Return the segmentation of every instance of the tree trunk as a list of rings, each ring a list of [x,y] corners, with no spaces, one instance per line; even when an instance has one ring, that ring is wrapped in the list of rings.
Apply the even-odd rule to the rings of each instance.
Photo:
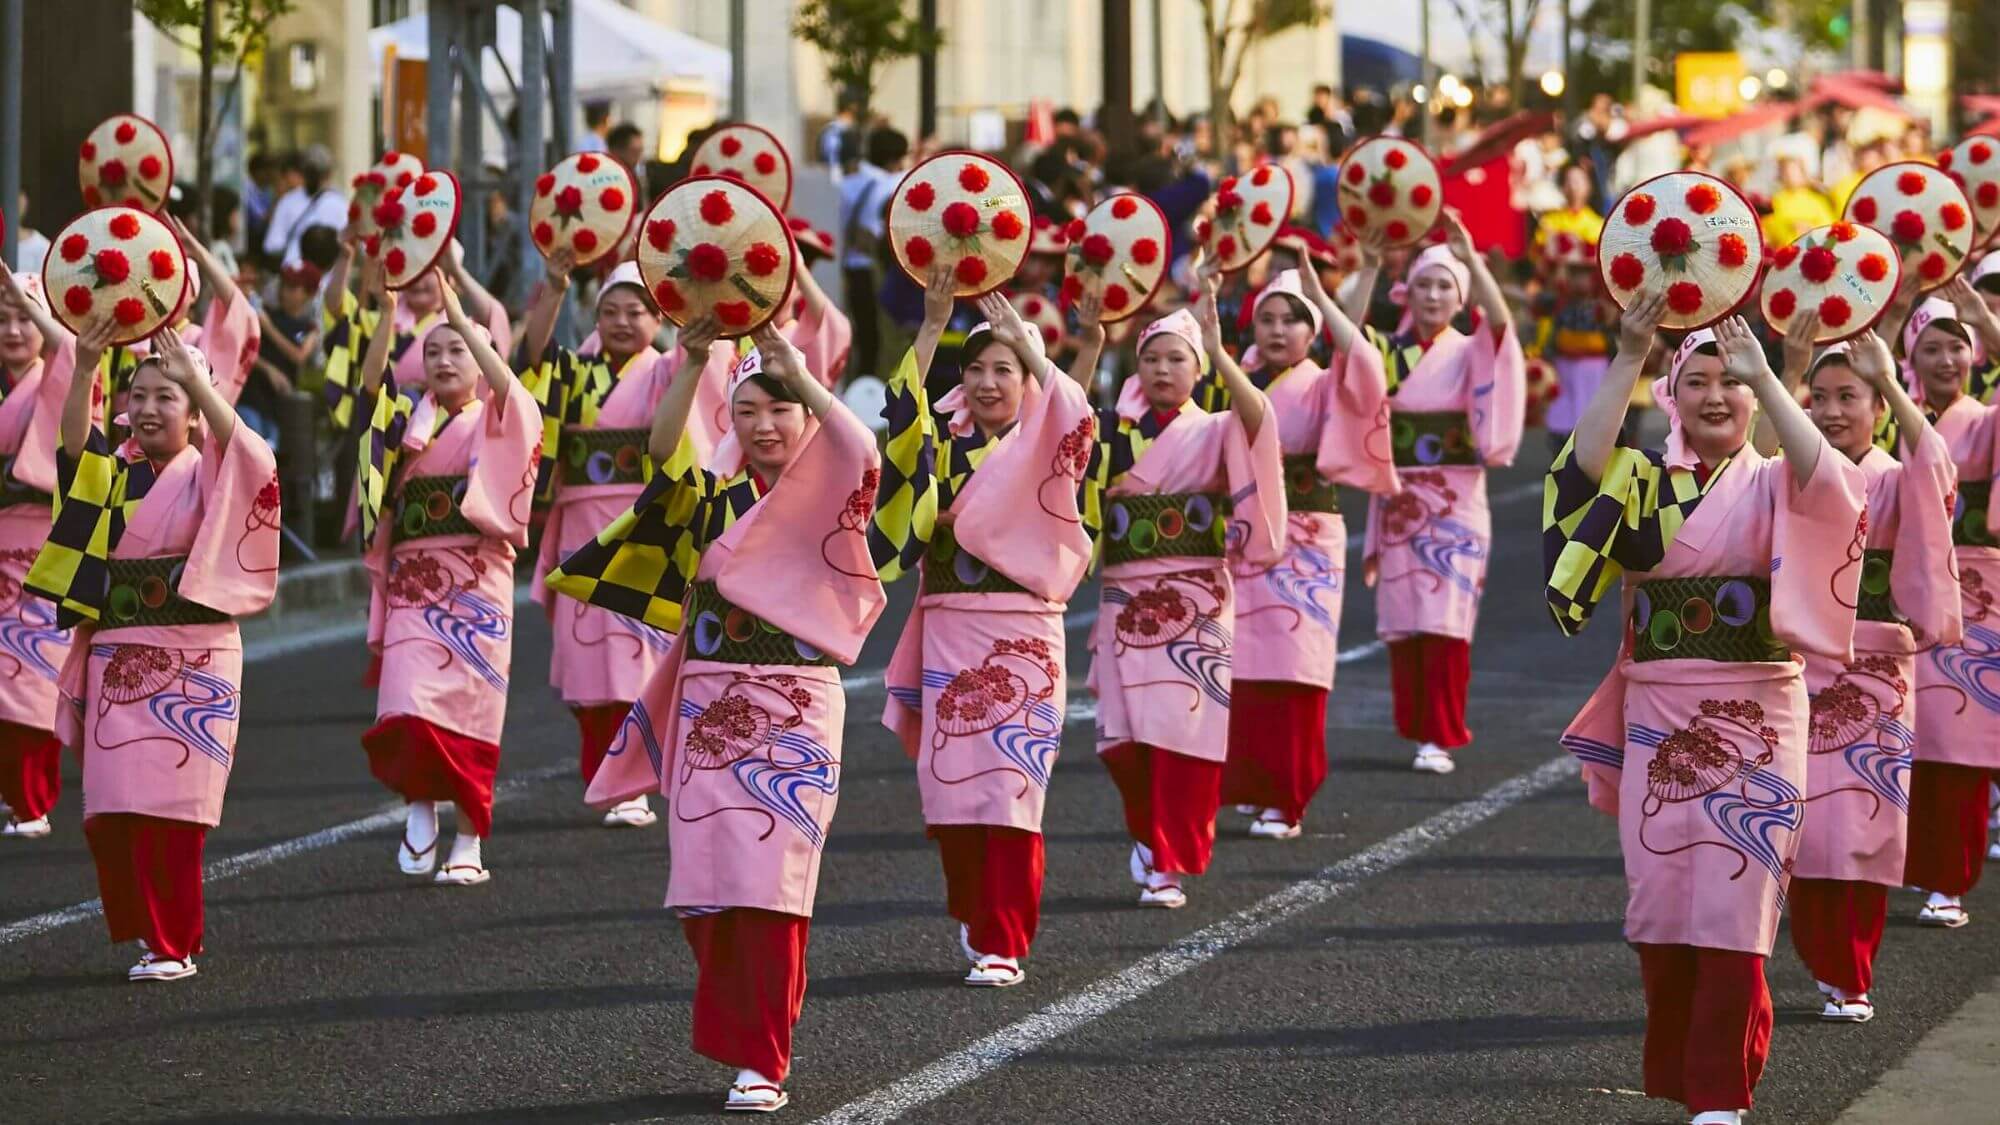
[[[1205,28],[1208,32],[1209,46],[1207,64],[1211,102],[1209,110],[1212,137],[1216,158],[1226,162],[1233,148],[1233,114],[1230,102],[1233,91],[1224,79],[1224,64],[1229,36],[1227,10],[1219,24],[1215,17],[1215,0],[1201,0]],[[1233,8],[1234,0],[1225,0]]]
[[[212,238],[211,221],[211,206],[213,182],[212,149],[215,131],[211,113],[213,97],[214,57],[216,46],[216,0],[203,0],[202,11],[200,73],[198,91],[198,116],[196,202],[194,234],[205,242]]]

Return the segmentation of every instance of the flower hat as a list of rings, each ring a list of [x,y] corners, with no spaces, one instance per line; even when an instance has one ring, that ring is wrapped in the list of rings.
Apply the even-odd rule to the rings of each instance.
[[[1441,176],[1434,160],[1422,146],[1400,137],[1377,136],[1362,141],[1350,149],[1342,161],[1338,177],[1338,196],[1343,224],[1366,240],[1379,240],[1381,245],[1392,247],[1413,245],[1434,227],[1443,205]]]
[[[54,315],[73,332],[80,333],[87,319],[109,311],[117,322],[116,346],[136,343],[177,320],[190,295],[188,261],[175,233],[150,212],[123,205],[92,209],[75,218],[53,240],[42,270],[42,284]]]
[[[454,175],[443,171],[426,171],[415,178],[407,187],[389,187],[371,213],[380,233],[367,239],[367,251],[382,262],[386,287],[399,290],[413,283],[450,251],[461,206],[461,188]]]
[[[643,218],[636,259],[646,288],[664,315],[680,326],[713,312],[725,337],[745,336],[767,322],[780,308],[792,284],[799,254],[785,219],[776,206],[753,187],[736,178],[713,175],[686,179],[660,197]]]
[[[1843,219],[1873,227],[1887,236],[1903,256],[1905,266],[1918,272],[1920,293],[1938,289],[1959,272],[1974,243],[1975,225],[1969,199],[1944,170],[1911,160],[1884,165],[1864,178],[1849,197]]]
[[[897,258],[905,272],[922,286],[934,261],[951,264],[957,281],[956,296],[972,298],[998,289],[1012,277],[1028,254],[1030,213],[1027,190],[1009,167],[987,155],[957,150],[939,153],[908,172],[892,196],[887,211],[887,229]]]
[[[1661,327],[1673,330],[1695,329],[1715,323],[1738,307],[1753,289],[1762,263],[1763,241],[1755,210],[1734,187],[1715,177],[1695,171],[1678,171],[1647,180],[1626,192],[1607,217],[1598,247],[1598,267],[1615,302],[1627,308],[1645,292],[1664,290],[1667,304]]]
[[[632,174],[622,164],[600,153],[578,153],[568,156],[538,178],[529,216],[533,244],[545,258],[563,245],[573,249],[578,267],[592,263],[617,250],[637,213],[637,190]]]
[[[718,175],[738,179],[754,187],[781,211],[789,209],[793,179],[792,165],[786,149],[771,132],[757,125],[738,123],[723,126],[708,136],[693,154],[691,172],[695,176]]]
[[[1767,322],[1780,333],[1787,331],[1794,317],[1817,308],[1822,326],[1813,342],[1823,344],[1846,339],[1874,326],[1886,312],[1902,275],[1902,262],[1889,238],[1872,228],[1844,221],[1806,231],[1792,243],[1775,251],[1762,288],[1762,306]]]
[[[387,152],[369,169],[356,175],[352,181],[352,196],[349,209],[349,221],[363,238],[379,234],[381,229],[374,219],[374,209],[388,191],[399,188],[406,188],[425,171],[423,161],[413,154],[392,150]]]
[[[1207,253],[1227,273],[1242,270],[1270,247],[1289,218],[1294,189],[1289,172],[1281,164],[1260,166],[1241,177],[1224,177],[1209,203],[1209,214],[1198,221],[1194,232]]]
[[[1056,301],[1040,293],[1024,292],[1009,295],[1008,299],[1025,324],[1040,331],[1047,352],[1052,356],[1066,337],[1066,325],[1062,311]]]
[[[1567,231],[1555,231],[1546,241],[1542,252],[1544,263],[1558,267],[1581,265],[1594,267],[1598,266],[1598,244]]]
[[[172,187],[175,167],[172,151],[163,132],[151,120],[132,114],[117,114],[100,123],[89,134],[79,149],[79,179],[82,196],[87,207],[121,204],[136,206],[158,213],[167,202]]]
[[[1067,254],[1070,242],[1066,230],[1066,225],[1056,223],[1045,215],[1037,214],[1033,219],[1030,235],[1030,254],[1038,254],[1062,256]]]
[[[787,221],[794,240],[805,262],[809,266],[819,260],[831,259],[835,252],[835,242],[832,233],[813,227],[809,220],[796,216],[790,216]]]
[[[1951,149],[1939,154],[1938,163],[1962,189],[1971,205],[1976,227],[1975,243],[1985,243],[2000,229],[2000,138],[1976,136],[1965,139]]]
[[[1102,321],[1109,324],[1139,314],[1158,292],[1172,255],[1170,228],[1161,210],[1149,198],[1128,192],[1098,202],[1083,219],[1071,221],[1067,233],[1070,241],[1062,292],[1065,303],[1073,304],[1090,290],[1100,294],[1103,301]]]

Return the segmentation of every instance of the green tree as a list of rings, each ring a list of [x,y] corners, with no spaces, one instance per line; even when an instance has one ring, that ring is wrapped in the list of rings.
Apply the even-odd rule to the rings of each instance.
[[[1449,0],[1462,26],[1475,33],[1474,40],[1489,39],[1498,42],[1502,49],[1504,72],[1513,105],[1520,106],[1526,93],[1524,70],[1530,35],[1541,11],[1543,0]],[[1475,67],[1482,63],[1475,50]],[[1483,67],[1478,77],[1484,78]]]
[[[1647,81],[1671,92],[1676,55],[1687,52],[1736,50],[1744,37],[1763,28],[1789,29],[1806,47],[1845,51],[1849,29],[1846,20],[1852,0],[1788,0],[1782,3],[1746,3],[1739,0],[1653,0]],[[1590,0],[1575,16],[1576,31],[1580,41],[1571,80],[1581,92],[1629,92],[1636,3],[1632,0]]]
[[[1233,144],[1234,121],[1232,100],[1242,75],[1245,60],[1252,44],[1295,27],[1317,25],[1329,13],[1329,6],[1319,0],[1194,0],[1201,14],[1208,47],[1207,61],[1211,122],[1218,154],[1228,154]]]
[[[865,132],[871,120],[872,99],[879,70],[891,62],[937,50],[944,42],[944,35],[905,12],[901,0],[804,0],[795,14],[792,29],[797,38],[818,48],[825,61],[828,78],[839,96],[856,98],[858,127]]]

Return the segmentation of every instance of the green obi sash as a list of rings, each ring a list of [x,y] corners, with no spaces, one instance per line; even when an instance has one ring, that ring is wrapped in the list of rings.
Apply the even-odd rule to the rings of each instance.
[[[1315,454],[1285,454],[1283,461],[1286,498],[1289,511],[1338,514],[1340,510],[1338,489],[1318,473]]]
[[[1987,481],[1960,481],[1958,489],[1958,506],[1952,521],[1952,541],[1955,546],[1986,547],[2000,547],[2000,539],[1988,525],[1986,516],[1991,492],[1991,483]]]
[[[1023,588],[957,544],[952,528],[937,524],[927,548],[923,570],[923,592],[931,594],[996,593],[1026,593]]]
[[[1232,510],[1227,495],[1200,492],[1106,497],[1104,501],[1104,564],[1109,565],[1159,558],[1222,558],[1225,553],[1227,522]]]
[[[102,627],[109,628],[223,624],[232,620],[229,615],[179,597],[177,585],[188,558],[182,555],[139,559],[111,559],[107,561],[109,584]]]
[[[467,489],[467,478],[463,476],[427,476],[410,478],[404,481],[397,500],[392,528],[392,545],[418,539],[466,535],[479,536],[485,534],[463,516],[460,505]]]
[[[21,483],[12,474],[15,458],[10,457],[0,457],[0,509],[17,506],[30,505],[47,508],[52,504],[53,499],[51,495]]]
[[[1393,463],[1400,468],[1434,467],[1443,465],[1476,466],[1479,462],[1472,444],[1469,421],[1465,412],[1415,412],[1395,411],[1390,418]]]
[[[814,647],[734,605],[720,595],[714,582],[697,582],[692,585],[685,620],[692,658],[719,663],[754,665],[831,666],[836,662]]]
[[[1869,549],[1864,552],[1862,575],[1858,595],[1857,619],[1862,620],[1896,623],[1900,621],[1894,611],[1891,598],[1891,577],[1894,552],[1886,549]]]
[[[646,483],[645,460],[650,433],[645,429],[604,429],[566,425],[561,431],[558,463],[563,483],[573,485],[638,485]]]
[[[1714,576],[1654,580],[1640,584],[1632,609],[1634,662],[1664,659],[1699,659],[1720,662],[1776,662],[1790,660],[1790,650],[1770,629],[1770,580],[1759,577]]]

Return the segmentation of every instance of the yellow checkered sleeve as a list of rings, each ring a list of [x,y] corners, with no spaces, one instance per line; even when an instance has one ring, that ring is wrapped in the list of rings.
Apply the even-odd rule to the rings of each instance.
[[[671,459],[656,469],[652,481],[631,508],[563,561],[546,579],[549,589],[670,632],[679,632],[685,595],[698,570],[703,549],[756,500],[746,481],[726,482],[699,466],[693,443],[684,434]]]
[[[59,485],[51,530],[24,580],[24,589],[58,604],[58,624],[66,628],[83,621],[99,621],[109,586],[108,557],[122,529],[128,506],[125,496],[128,473],[112,454],[101,430],[93,429],[82,456],[74,461],[58,451]]]
[[[1627,570],[1648,572],[1659,565],[1682,524],[1727,467],[1727,460],[1713,468],[1705,484],[1690,470],[1666,467],[1662,454],[1621,446],[1615,450],[1600,479],[1594,481],[1576,465],[1573,437],[1552,465],[1545,480],[1543,517],[1546,596],[1556,623],[1567,636],[1581,631],[1597,604]]]

